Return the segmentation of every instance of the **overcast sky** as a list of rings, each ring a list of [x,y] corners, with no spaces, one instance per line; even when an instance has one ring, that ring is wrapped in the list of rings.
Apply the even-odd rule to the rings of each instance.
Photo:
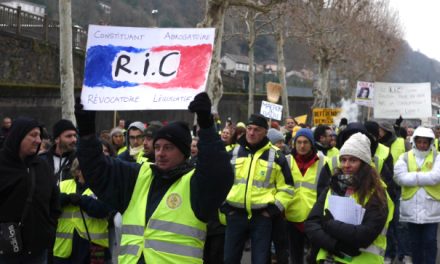
[[[390,6],[398,11],[400,20],[404,30],[404,37],[409,43],[413,50],[422,52],[429,57],[440,61],[440,32],[439,28],[440,24],[440,0],[390,0]]]

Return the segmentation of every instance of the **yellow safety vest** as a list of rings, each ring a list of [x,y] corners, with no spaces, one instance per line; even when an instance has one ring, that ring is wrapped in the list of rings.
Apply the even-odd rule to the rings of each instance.
[[[63,210],[62,214],[58,220],[58,223],[56,233],[56,238],[53,250],[54,256],[62,258],[70,258],[72,251],[72,242],[74,230],[83,238],[88,240],[88,236],[81,213],[78,206],[69,205],[62,208]],[[108,247],[108,223],[107,219],[101,219],[90,217],[84,211],[83,213],[84,217],[90,237],[93,243],[106,247]],[[76,192],[76,182],[71,178],[70,180],[65,180],[60,183],[60,192],[70,194]],[[87,195],[92,196],[93,194],[90,189],[86,189],[82,195]]]
[[[413,150],[405,153],[403,158],[407,163],[408,168],[408,172],[414,172],[419,171],[426,172],[431,171],[436,159],[437,154],[437,150],[431,150],[429,154],[426,157],[421,167],[418,167],[414,154]],[[440,200],[440,184],[430,186],[402,186],[402,199],[407,200],[411,199],[420,188],[424,188],[426,192],[436,200]]]
[[[438,138],[434,138],[436,139],[434,141],[435,149],[438,150],[439,145],[439,141]]]
[[[288,155],[289,167],[291,171],[294,180],[295,188],[295,194],[292,202],[286,209],[285,215],[287,220],[291,222],[304,222],[308,216],[311,210],[316,202],[317,198],[317,186],[320,173],[327,160],[325,156],[317,156],[320,158],[312,166],[308,168],[304,176],[301,173],[299,169],[295,159],[292,155]]]
[[[146,157],[144,157],[144,152],[143,150],[139,152],[136,159],[136,163],[141,164],[146,163],[144,162],[148,162],[149,159]]]
[[[335,156],[338,156],[339,154],[339,150],[335,147],[332,148],[327,151],[327,153],[326,157],[330,159]]]
[[[391,145],[390,151],[393,158],[393,164],[395,164],[400,156],[401,155],[406,152],[405,147],[405,140],[402,138],[398,137]]]
[[[249,220],[252,216],[252,209],[260,209],[265,208],[270,204],[275,204],[283,212],[287,206],[291,201],[294,191],[294,187],[283,182],[278,182],[274,179],[282,173],[281,168],[275,161],[277,151],[270,142],[253,154],[249,154],[244,157],[238,157],[238,153],[242,146],[238,145],[233,149],[231,163],[235,170],[235,178],[234,183],[225,201],[233,207],[246,209]],[[266,152],[268,156],[267,160],[259,158]]]
[[[335,261],[343,263],[361,264],[384,263],[384,256],[386,248],[386,235],[389,224],[393,217],[394,208],[394,204],[389,196],[387,192],[385,192],[387,196],[388,213],[386,223],[384,228],[382,231],[369,247],[358,249],[362,252],[359,256],[351,257],[344,258],[344,259],[334,256],[333,257]],[[318,261],[327,259],[328,255],[327,251],[323,249],[320,249],[316,260]],[[328,202],[331,192],[329,189],[326,200],[324,208],[328,208]],[[352,198],[359,204],[357,195],[355,193]],[[369,199],[367,198],[363,206],[367,203]]]
[[[149,163],[144,163],[139,173],[130,202],[126,210],[122,216],[122,232],[121,244],[118,261],[121,264],[131,263],[136,264],[142,254],[146,263],[202,263],[204,242],[206,235],[206,223],[197,219],[192,209],[190,199],[190,180],[195,170],[190,171],[179,179],[170,187],[146,224],[146,212],[147,200],[150,188],[153,178],[152,171]]]
[[[226,151],[228,152],[234,149],[236,145],[237,144],[228,144],[230,145],[225,146]]]
[[[119,155],[125,151],[127,150],[127,146],[124,146],[117,151],[117,155]]]

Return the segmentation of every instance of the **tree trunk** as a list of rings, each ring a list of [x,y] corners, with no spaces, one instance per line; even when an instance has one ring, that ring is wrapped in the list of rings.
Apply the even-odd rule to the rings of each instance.
[[[330,99],[330,92],[329,85],[330,73],[331,65],[329,61],[324,58],[320,58],[319,60],[318,58],[318,78],[316,87],[314,87],[313,96],[314,94],[314,103],[312,107],[313,108],[321,108],[330,107],[331,100]]]
[[[213,55],[212,57],[210,71],[208,77],[206,90],[208,94],[212,101],[213,107],[213,112],[218,113],[218,105],[221,98],[223,94],[223,87],[220,69],[221,60],[221,56],[222,40],[224,29],[224,19],[226,10],[229,4],[229,0],[220,1],[216,1],[206,0],[206,10],[204,20],[197,26],[202,27],[214,27],[216,30]]]
[[[288,99],[288,93],[286,77],[286,72],[284,52],[284,41],[285,43],[284,35],[285,31],[284,26],[284,22],[283,17],[280,17],[277,22],[277,31],[275,36],[277,48],[278,66],[277,64],[278,75],[282,89],[281,98],[282,96],[283,114],[284,118],[288,117],[290,114]]]
[[[60,88],[61,102],[62,118],[70,120],[75,123],[74,111],[74,74],[73,69],[72,46],[72,30],[71,7],[71,0],[60,0],[59,3],[60,29],[60,81],[61,79]]]
[[[248,12],[248,16],[246,20],[249,35],[248,38],[248,45],[249,51],[248,49],[249,67],[249,73],[248,96],[249,94],[248,103],[248,116],[254,113],[255,109],[254,108],[254,103],[255,83],[255,79],[254,56],[254,49],[256,37],[255,18],[255,11],[249,8]]]

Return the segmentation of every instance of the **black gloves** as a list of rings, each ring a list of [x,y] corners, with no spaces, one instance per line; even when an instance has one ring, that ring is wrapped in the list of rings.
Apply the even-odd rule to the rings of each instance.
[[[80,137],[89,135],[94,134],[95,134],[95,111],[87,111],[83,110],[83,106],[80,101],[81,100],[78,96],[75,100],[75,114],[78,130]]]
[[[70,204],[75,205],[73,206],[77,206],[79,205],[81,200],[81,196],[80,194],[72,193],[67,196],[69,196]]]
[[[401,124],[403,120],[402,116],[399,116],[399,118],[395,120],[395,126],[400,127]]]
[[[194,100],[190,103],[188,108],[190,112],[198,114],[197,115],[197,121],[201,129],[202,128],[208,128],[212,126],[213,126],[214,122],[213,117],[211,114],[211,102],[207,93],[203,92],[195,96]]]

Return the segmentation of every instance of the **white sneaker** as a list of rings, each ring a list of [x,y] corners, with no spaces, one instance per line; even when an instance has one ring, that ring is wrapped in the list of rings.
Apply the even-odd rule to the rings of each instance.
[[[391,264],[393,261],[394,260],[388,257],[387,256],[384,260],[384,264]]]
[[[411,257],[407,256],[403,256],[405,257],[403,258],[401,263],[404,264],[413,264]]]

